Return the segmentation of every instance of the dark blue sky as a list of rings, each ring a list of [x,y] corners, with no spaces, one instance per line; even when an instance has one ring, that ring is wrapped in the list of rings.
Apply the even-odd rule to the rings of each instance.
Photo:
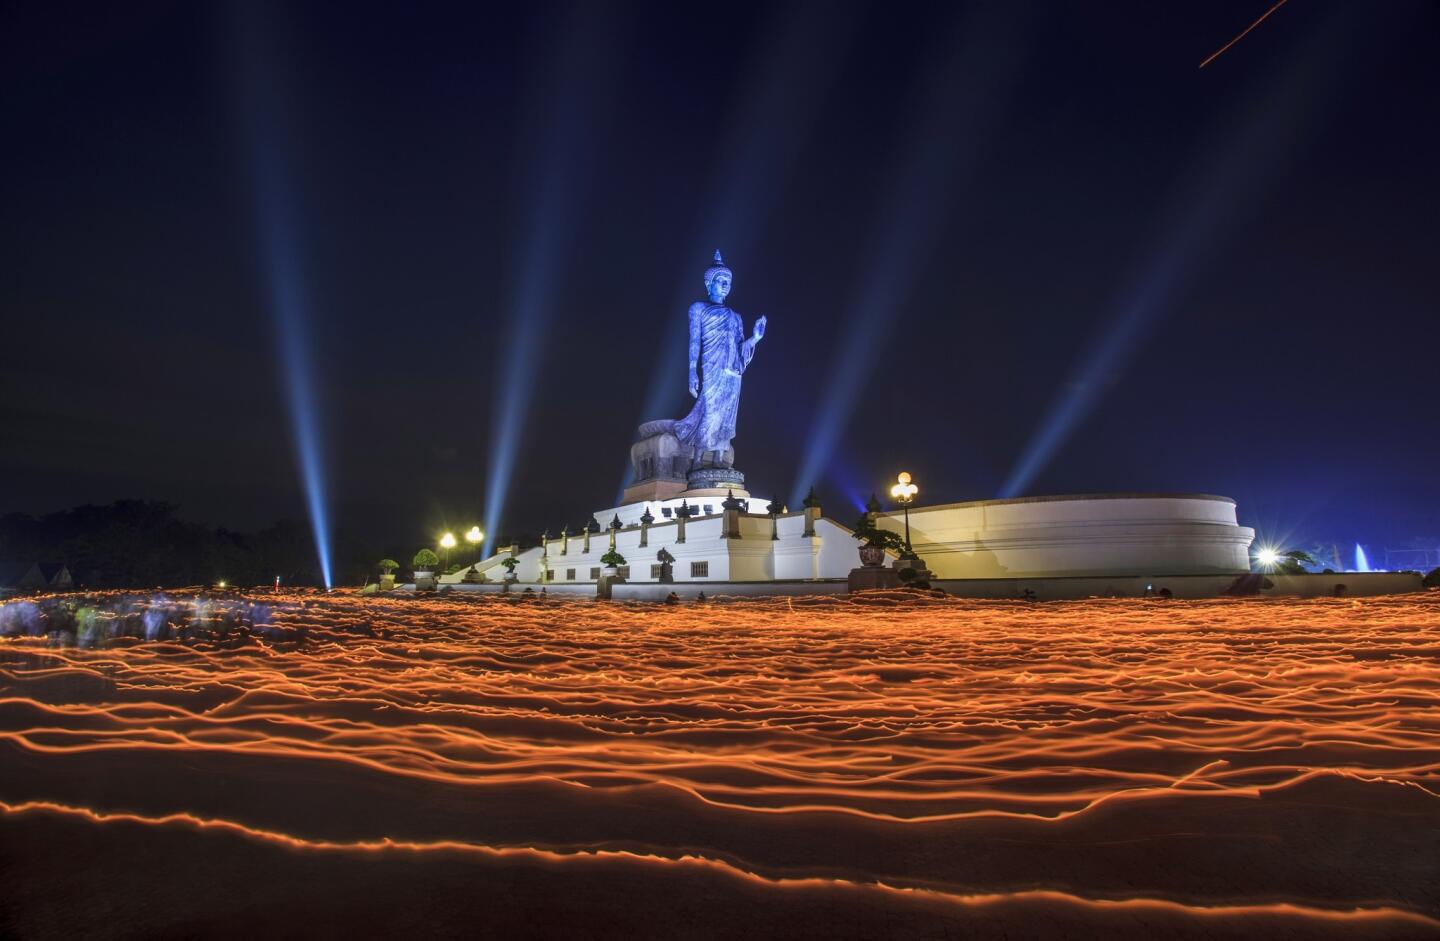
[[[272,310],[279,276],[299,299],[280,321],[307,335],[325,479],[339,529],[371,538],[422,541],[434,527],[478,518],[492,462],[497,395],[522,405],[505,529],[557,528],[613,501],[636,422],[684,414],[685,363],[675,338],[715,246],[736,271],[732,305],[771,328],[744,383],[736,462],[760,493],[792,494],[824,420],[837,429],[816,483],[834,516],[908,468],[928,501],[1107,490],[1195,490],[1235,496],[1242,520],[1283,541],[1440,542],[1436,257],[1440,257],[1439,5],[1293,0],[1204,71],[1195,66],[1268,7],[1268,1],[1211,3],[574,5],[7,3],[0,14],[0,239],[5,340],[0,379],[0,509],[39,512],[128,496],[176,500],[192,518],[248,528],[304,512]]]

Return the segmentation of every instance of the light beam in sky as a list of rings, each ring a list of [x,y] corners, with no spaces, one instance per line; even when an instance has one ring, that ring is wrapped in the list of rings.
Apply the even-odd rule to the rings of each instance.
[[[505,508],[536,383],[542,339],[549,327],[557,282],[578,225],[577,201],[583,192],[587,133],[596,125],[597,98],[607,74],[599,53],[614,47],[602,38],[606,19],[599,9],[579,2],[571,8],[561,34],[533,80],[538,87],[530,112],[539,116],[534,154],[522,148],[516,159],[525,170],[516,189],[529,195],[520,243],[522,254],[508,291],[496,366],[486,480],[483,530],[500,544]]]
[[[1366,554],[1362,546],[1358,543],[1355,544],[1355,568],[1357,572],[1368,572],[1372,571]]]
[[[1014,34],[1020,21],[1013,11],[982,7],[980,18],[960,16],[936,53],[934,62],[919,75],[907,112],[899,125],[895,164],[882,176],[877,214],[870,233],[859,280],[852,290],[839,339],[804,447],[801,464],[790,490],[790,505],[798,506],[810,487],[826,478],[849,418],[875,364],[883,359],[884,349],[920,273],[935,251],[953,194],[970,173],[981,152],[985,129],[1005,98],[1019,61]]]
[[[330,518],[322,431],[317,400],[308,293],[302,261],[304,252],[292,161],[296,148],[295,121],[288,109],[294,84],[284,72],[283,24],[268,18],[257,4],[237,3],[231,6],[244,133],[250,156],[249,170],[255,199],[254,215],[261,252],[261,268],[289,415],[291,436],[324,587],[332,587]]]
[[[999,496],[1009,498],[1026,494],[1037,476],[1095,408],[1141,344],[1150,327],[1183,301],[1182,290],[1203,252],[1216,242],[1227,224],[1251,208],[1261,195],[1261,183],[1282,164],[1283,156],[1296,152],[1308,119],[1328,88],[1323,82],[1336,74],[1337,47],[1354,39],[1343,34],[1337,17],[1321,25],[1281,69],[1265,96],[1231,118],[1227,126],[1205,136],[1219,144],[1204,149],[1177,180],[1159,235],[1149,240],[1150,249],[1097,326],[1094,337],[1056,393],[1045,415],[1011,469]]]

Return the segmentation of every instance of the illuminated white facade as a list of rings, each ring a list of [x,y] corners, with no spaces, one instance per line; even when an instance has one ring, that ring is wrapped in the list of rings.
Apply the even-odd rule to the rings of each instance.
[[[911,508],[910,515],[911,543],[928,567],[938,578],[998,578],[1115,575],[1204,575],[1248,572],[1253,530],[1238,525],[1234,500],[1204,494],[1099,494],[994,500]],[[900,512],[880,513],[877,525],[901,533],[904,525]]]
[[[1240,574],[1248,571],[1253,530],[1237,525],[1234,502],[1227,498],[1193,494],[1115,494],[997,500],[911,508],[911,543],[937,579]],[[658,582],[662,548],[672,557],[675,583],[757,583],[800,580],[841,580],[860,563],[851,528],[823,516],[819,509],[768,516],[757,501],[749,501],[752,512],[723,510],[720,498],[711,493],[690,493],[673,500],[629,504],[596,513],[595,520],[605,528],[618,518],[621,527],[613,533],[615,547],[628,563],[620,574],[630,583]],[[612,532],[607,527],[596,533],[554,538],[516,554],[515,580],[522,585],[595,585],[602,573],[601,557],[610,549]],[[489,584],[503,580],[507,549],[480,564],[479,571]],[[877,514],[877,526],[902,532],[903,516],[894,511]],[[705,514],[679,521],[673,511],[683,502]],[[463,572],[442,578],[443,585],[462,583]]]

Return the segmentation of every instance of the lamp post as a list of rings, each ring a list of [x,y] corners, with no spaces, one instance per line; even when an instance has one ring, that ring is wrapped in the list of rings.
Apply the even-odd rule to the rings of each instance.
[[[891,496],[902,505],[904,512],[905,538],[905,552],[901,557],[908,560],[917,558],[912,550],[908,517],[908,508],[918,491],[918,487],[912,483],[912,476],[907,472],[901,472],[897,478],[897,482],[890,490]]]
[[[475,571],[476,567],[481,560],[480,545],[484,539],[484,535],[477,525],[472,527],[463,535],[466,541],[475,547],[477,554],[475,562],[471,567],[471,571]]]
[[[456,546],[457,542],[453,533],[447,532],[440,537],[439,544],[444,553],[444,567],[448,569],[449,565],[450,550]]]

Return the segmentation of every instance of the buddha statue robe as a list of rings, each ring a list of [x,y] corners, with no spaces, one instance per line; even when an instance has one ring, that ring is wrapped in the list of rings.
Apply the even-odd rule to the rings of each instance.
[[[699,387],[694,405],[687,416],[676,423],[674,433],[684,447],[689,449],[695,462],[725,463],[734,436],[743,373],[754,353],[754,343],[747,341],[740,316],[732,309],[722,304],[699,302],[691,305],[689,313],[689,350]]]

